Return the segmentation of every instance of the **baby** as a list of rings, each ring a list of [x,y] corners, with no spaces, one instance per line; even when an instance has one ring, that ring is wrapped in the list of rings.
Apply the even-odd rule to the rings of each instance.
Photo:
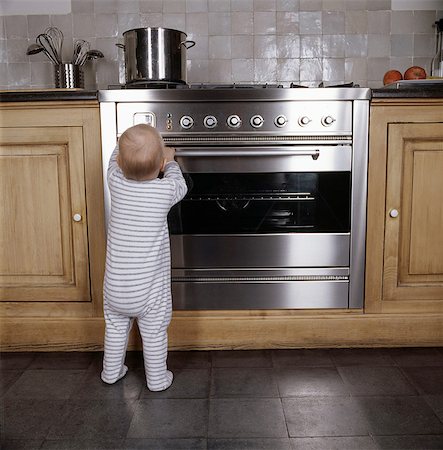
[[[129,334],[133,320],[137,320],[142,340],[145,371],[148,388],[152,391],[166,390],[172,384],[173,374],[166,367],[167,349],[167,330],[172,314],[170,247],[167,217],[169,210],[186,195],[187,187],[179,166],[174,160],[175,150],[164,146],[163,140],[155,128],[143,123],[130,128],[123,133],[110,159],[107,176],[111,199],[111,208],[108,229],[106,262],[104,284],[104,312],[106,328],[105,335],[103,370],[100,378],[111,385],[124,376],[128,369],[124,364]],[[159,178],[160,171],[164,177]]]

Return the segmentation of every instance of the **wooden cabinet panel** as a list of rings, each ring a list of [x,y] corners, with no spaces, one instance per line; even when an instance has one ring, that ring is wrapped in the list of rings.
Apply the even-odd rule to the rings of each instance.
[[[368,222],[366,272],[366,294],[365,311],[373,313],[443,313],[443,100],[381,100],[373,104],[371,109],[368,200]]]
[[[0,145],[0,203],[3,207],[0,223],[1,230],[0,245],[2,252],[0,265],[1,301],[90,301],[87,232],[85,216],[86,211],[82,129],[78,127],[39,127],[2,129]],[[81,220],[73,221],[73,214],[80,214]]]
[[[443,299],[443,236],[442,232],[443,218],[443,124],[390,124],[388,134],[388,160],[386,196],[386,220],[383,291],[383,300],[414,299],[420,300],[433,299]],[[398,217],[390,217],[393,210],[398,211]]]

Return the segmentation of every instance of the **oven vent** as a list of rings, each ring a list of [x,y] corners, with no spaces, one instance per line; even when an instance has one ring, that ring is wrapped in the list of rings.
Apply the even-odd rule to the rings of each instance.
[[[241,282],[270,282],[293,281],[349,281],[349,276],[341,275],[288,275],[286,276],[241,277],[212,277],[196,276],[176,277],[172,277],[172,282],[216,282],[220,283]]]
[[[343,142],[348,143],[352,141],[352,136],[322,135],[316,135],[302,136],[298,135],[282,136],[182,136],[171,137],[173,136],[163,136],[163,140],[167,143],[181,142],[186,143],[204,143],[209,142],[213,143],[232,142],[238,143],[245,142],[270,142],[274,143],[279,142],[289,142],[293,141],[302,142],[302,141],[329,142],[339,143]]]

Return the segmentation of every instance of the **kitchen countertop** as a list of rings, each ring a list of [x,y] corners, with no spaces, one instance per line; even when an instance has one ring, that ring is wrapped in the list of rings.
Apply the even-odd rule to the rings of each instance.
[[[372,89],[372,99],[383,98],[443,98],[443,86],[439,87],[419,87],[403,88],[399,89],[395,88],[386,88]]]
[[[40,89],[6,90],[0,91],[0,102],[19,102],[42,101],[65,101],[76,100],[80,101],[97,100],[98,95],[98,91],[94,90],[76,89]]]
[[[427,78],[429,79],[405,80],[400,80],[378,89],[372,89],[372,98],[443,98],[443,79],[437,78]]]

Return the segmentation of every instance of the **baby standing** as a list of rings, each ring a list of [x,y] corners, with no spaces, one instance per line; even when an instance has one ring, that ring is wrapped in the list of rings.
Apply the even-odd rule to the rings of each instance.
[[[152,126],[141,124],[130,128],[123,133],[110,159],[107,176],[111,199],[111,209],[108,229],[106,263],[104,283],[104,312],[106,328],[105,335],[102,380],[110,385],[124,376],[128,369],[124,364],[129,334],[133,320],[137,320],[142,340],[145,371],[148,389],[161,392],[172,384],[173,374],[166,367],[167,349],[167,330],[172,314],[170,247],[167,219],[168,211],[186,195],[187,187],[179,166],[174,160],[175,149],[165,147],[160,134]],[[164,177],[159,178],[160,171]]]

